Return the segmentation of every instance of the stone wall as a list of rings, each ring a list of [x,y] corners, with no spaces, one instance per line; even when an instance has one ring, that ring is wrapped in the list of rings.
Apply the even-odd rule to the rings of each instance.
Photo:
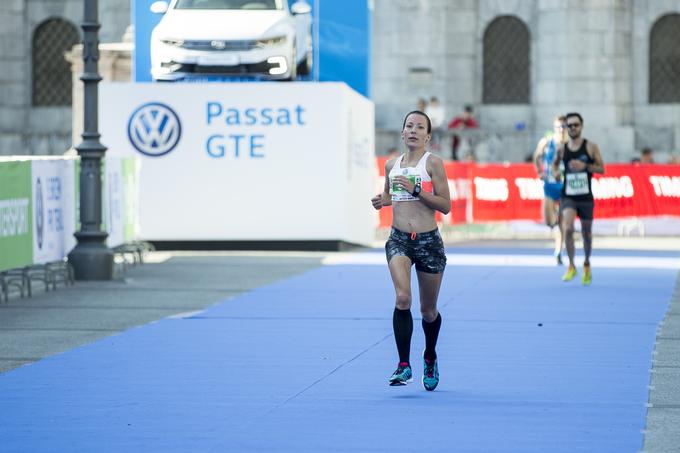
[[[71,107],[33,107],[31,96],[32,85],[31,72],[31,42],[34,31],[39,24],[48,19],[57,17],[70,21],[80,29],[84,8],[82,0],[1,0],[0,5],[0,65],[3,69],[0,73],[0,143],[0,155],[19,154],[61,154],[70,148],[72,140]],[[99,0],[99,15],[101,24],[100,35],[100,42],[119,42],[130,22],[130,0]]]
[[[663,16],[670,13],[680,13],[680,2],[676,0],[658,0],[650,2],[636,0],[633,5],[632,56],[632,66],[634,83],[632,92],[633,100],[633,123],[635,127],[635,145],[638,150],[648,146],[657,151],[656,161],[664,161],[663,156],[664,152],[675,151],[675,156],[680,157],[680,104],[648,104],[649,88],[649,47],[650,31],[654,23]]]
[[[504,155],[490,154],[489,158],[516,161],[522,159],[550,126],[554,115],[577,110],[585,119],[584,135],[599,144],[606,161],[627,161],[645,146],[651,146],[661,155],[673,151],[680,151],[680,106],[676,104],[647,104],[649,35],[653,23],[662,15],[680,11],[680,0],[664,0],[649,2],[642,0],[435,0],[376,0],[374,15],[373,98],[376,103],[377,153],[382,152],[396,143],[403,114],[414,108],[417,98],[435,95],[442,101],[450,119],[459,113],[465,104],[472,104],[487,136],[499,142]],[[500,15],[512,15],[522,20],[531,32],[531,94],[529,104],[491,105],[482,103],[483,34],[489,23]]]
[[[24,0],[7,0],[0,2],[0,65],[3,69],[0,74],[0,154],[19,154],[24,148],[24,135],[22,131],[27,120],[25,110],[28,94],[25,82],[26,74],[30,74],[28,64],[27,56],[29,45],[25,37],[24,21],[26,13],[26,5]]]

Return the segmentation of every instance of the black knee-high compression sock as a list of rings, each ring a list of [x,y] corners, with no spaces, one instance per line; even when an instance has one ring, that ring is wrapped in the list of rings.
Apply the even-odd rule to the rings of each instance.
[[[438,312],[437,318],[432,322],[426,322],[424,318],[422,321],[422,326],[424,331],[426,343],[426,347],[424,355],[424,358],[429,361],[433,361],[437,358],[436,351],[436,346],[441,325],[442,319],[440,314]]]
[[[410,363],[410,347],[413,330],[413,321],[410,309],[402,310],[395,308],[393,315],[393,326],[394,334],[399,356],[400,362],[405,362]]]

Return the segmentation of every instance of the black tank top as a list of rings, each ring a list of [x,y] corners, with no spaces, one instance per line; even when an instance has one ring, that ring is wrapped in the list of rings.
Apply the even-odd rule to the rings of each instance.
[[[593,201],[592,188],[592,173],[586,170],[578,171],[569,170],[568,162],[574,159],[583,161],[588,165],[595,161],[587,154],[587,140],[584,139],[579,149],[575,151],[570,150],[566,143],[564,147],[563,159],[565,180],[562,189],[562,196],[577,201]]]

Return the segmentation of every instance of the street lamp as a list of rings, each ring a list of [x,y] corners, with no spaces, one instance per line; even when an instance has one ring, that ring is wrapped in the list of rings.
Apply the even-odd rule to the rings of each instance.
[[[98,19],[98,0],[84,0],[84,16],[82,27],[84,33],[83,42],[83,53],[84,71],[80,78],[84,84],[84,125],[81,142],[76,148],[80,158],[80,230],[75,233],[77,244],[68,256],[69,263],[73,266],[76,280],[111,280],[113,276],[113,253],[105,244],[107,233],[101,229],[102,219],[102,187],[101,168],[106,149],[99,141],[100,135],[98,131],[98,84],[101,78],[98,72],[99,49],[98,32],[100,26]]]

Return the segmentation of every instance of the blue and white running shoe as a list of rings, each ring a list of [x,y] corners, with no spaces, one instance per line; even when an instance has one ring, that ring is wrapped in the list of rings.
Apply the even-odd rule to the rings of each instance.
[[[422,382],[424,388],[428,391],[433,391],[438,386],[439,380],[439,376],[437,360],[431,361],[424,358],[423,359],[424,368]]]
[[[406,362],[400,362],[397,368],[389,379],[389,386],[402,386],[413,381],[413,378],[411,366]]]

